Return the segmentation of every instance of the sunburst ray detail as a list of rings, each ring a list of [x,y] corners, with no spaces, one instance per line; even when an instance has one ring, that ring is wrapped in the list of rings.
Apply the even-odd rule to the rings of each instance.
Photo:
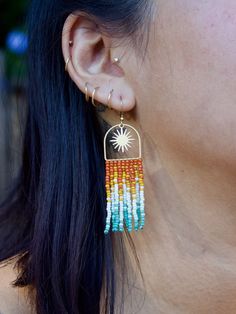
[[[132,141],[136,140],[131,136],[130,131],[123,127],[120,127],[120,129],[117,129],[114,133],[111,140],[110,141],[114,147],[114,149],[118,149],[118,152],[121,151],[124,153],[126,149],[127,152],[129,148],[132,147]]]

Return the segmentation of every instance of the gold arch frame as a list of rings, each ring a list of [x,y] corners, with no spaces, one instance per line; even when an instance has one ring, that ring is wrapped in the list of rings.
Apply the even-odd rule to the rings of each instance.
[[[126,160],[141,159],[142,153],[141,142],[141,138],[138,131],[132,126],[131,125],[122,123],[122,126],[119,124],[117,124],[111,127],[106,133],[104,137],[104,158],[106,161],[109,160],[113,161],[118,160]],[[127,127],[132,129],[136,134],[138,138],[139,147],[138,149],[139,155],[138,157],[130,158],[122,158],[112,159],[107,158],[107,138],[108,134],[114,129],[119,127],[126,127]]]

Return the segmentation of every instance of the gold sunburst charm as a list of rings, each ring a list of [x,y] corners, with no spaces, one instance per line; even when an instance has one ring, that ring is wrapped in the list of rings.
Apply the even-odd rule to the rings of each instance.
[[[124,127],[120,127],[113,135],[111,140],[110,141],[116,150],[117,148],[119,152],[120,150],[124,153],[126,149],[127,152],[130,147],[131,147],[132,141],[134,141],[134,137],[133,139],[129,131]]]

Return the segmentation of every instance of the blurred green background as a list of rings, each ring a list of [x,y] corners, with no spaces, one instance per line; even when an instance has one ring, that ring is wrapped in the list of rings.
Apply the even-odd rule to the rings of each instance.
[[[28,4],[28,0],[10,0],[6,1],[0,1],[0,48],[4,58],[5,58],[5,74],[7,79],[16,84],[17,80],[18,82],[21,76],[24,80],[24,77],[26,72],[24,59],[26,51],[26,44],[27,38],[25,24],[25,18],[27,11]]]
[[[4,1],[0,0],[0,200],[3,199],[7,191],[11,188],[11,184],[18,172],[21,164],[22,148],[22,144],[27,108],[26,90],[27,86],[27,70],[26,66],[27,50],[27,45],[26,18],[29,0],[10,0]]]

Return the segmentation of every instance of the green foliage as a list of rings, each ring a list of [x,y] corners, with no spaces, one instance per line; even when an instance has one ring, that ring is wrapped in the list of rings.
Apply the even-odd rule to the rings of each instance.
[[[8,51],[5,52],[5,56],[6,64],[5,62],[6,72],[6,77],[14,84],[19,84],[23,81],[22,80],[24,81],[26,76],[26,67],[25,56],[18,56]]]

